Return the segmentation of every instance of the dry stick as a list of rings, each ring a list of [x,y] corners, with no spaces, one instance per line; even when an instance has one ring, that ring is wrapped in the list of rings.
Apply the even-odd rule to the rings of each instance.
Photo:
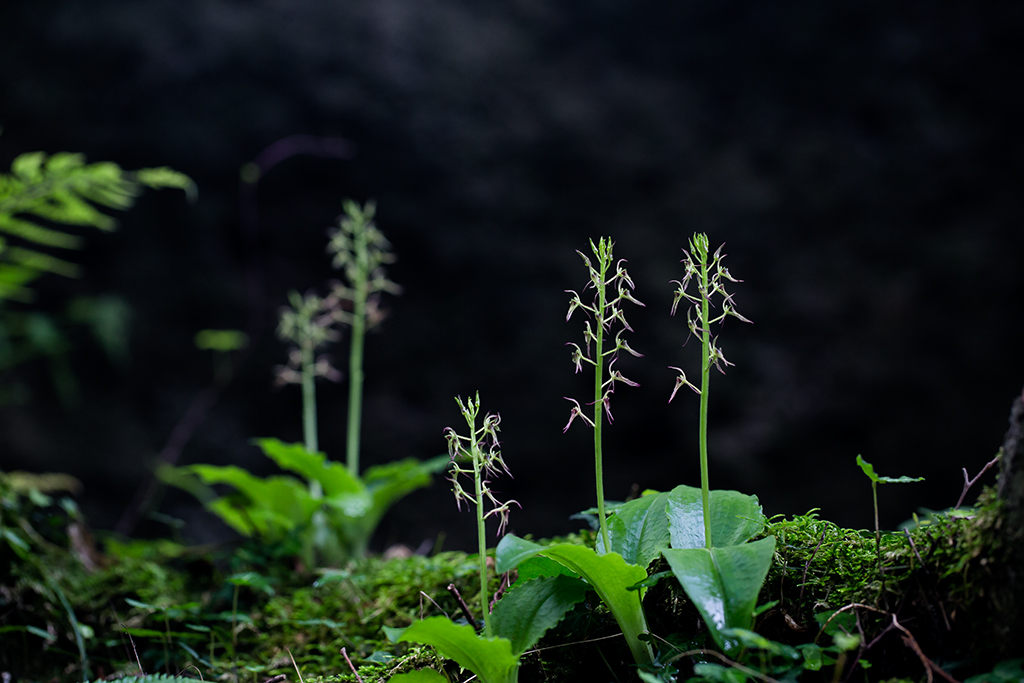
[[[358,672],[352,663],[347,653],[346,648],[342,647],[340,651],[343,656],[356,677],[357,681],[360,683],[364,683],[360,676],[359,676]]]
[[[890,614],[887,611],[868,605],[860,603],[851,603],[835,611],[822,626],[813,642],[816,643],[826,628],[836,616],[845,611],[856,608],[863,608],[883,614]]]
[[[1000,448],[1000,452],[990,461],[982,469],[973,479],[970,479],[966,468],[962,469],[964,480],[964,487],[960,496],[954,509],[959,509],[968,491],[988,469],[995,465],[1002,455],[1002,451]]]
[[[422,591],[420,591],[420,595],[426,598],[431,603],[447,617],[449,616],[446,611],[441,608],[439,604],[435,601],[429,595]],[[420,618],[423,619],[422,598],[420,604]]]
[[[303,683],[302,675],[299,669],[289,648],[286,647],[286,651],[288,652],[289,656],[298,676],[300,683]],[[341,652],[344,654],[344,647]]]
[[[456,601],[461,611],[470,625],[474,626],[475,630],[480,631],[476,626],[476,622],[468,606],[462,598],[460,593],[454,583],[450,583],[446,588]]]
[[[893,626],[904,634],[901,638],[905,644],[912,649],[921,661],[925,668],[927,677],[927,683],[932,683],[933,679],[932,672],[937,673],[951,683],[959,683],[958,681],[927,657],[923,652],[911,633],[897,621],[896,616],[892,614],[892,620]]]
[[[582,644],[587,644],[611,639],[623,637],[623,633],[618,633],[618,634],[568,643],[537,648],[524,652],[523,655],[532,654],[555,649]]]
[[[802,602],[807,579],[807,575],[810,563],[812,562],[818,551],[823,541],[826,530],[823,530],[815,548],[805,565],[802,577],[801,588],[798,600],[798,610],[797,614],[798,620],[802,621]]]
[[[680,651],[668,641],[655,634],[651,634],[656,638],[678,651],[673,657],[665,662],[666,664],[681,658],[699,655],[711,655],[717,658],[728,666],[735,668],[745,674],[759,679],[769,683],[780,683],[780,681],[732,660],[725,656],[713,650],[699,649],[684,651]]]
[[[128,635],[130,642],[138,664],[140,673],[144,676],[145,672],[135,646],[134,641],[130,632],[128,632],[127,628],[119,619],[119,622],[127,635]]]

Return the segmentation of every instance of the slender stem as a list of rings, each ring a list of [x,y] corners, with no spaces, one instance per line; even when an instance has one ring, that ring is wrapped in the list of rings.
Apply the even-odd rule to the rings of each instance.
[[[603,399],[602,389],[603,381],[603,336],[605,324],[604,319],[606,302],[605,275],[610,262],[603,252],[598,255],[600,282],[595,282],[598,296],[595,319],[595,354],[594,415],[594,435],[595,469],[597,503],[600,531],[604,552],[610,552],[610,547],[605,509],[605,499],[603,481],[603,453],[602,449]]]
[[[708,271],[707,256],[705,252],[701,259],[701,295],[702,303],[701,314],[702,336],[702,372],[700,402],[700,416],[699,437],[702,503],[705,539],[706,548],[712,548],[712,542],[708,467],[707,436],[708,401],[711,359]]]
[[[489,609],[489,601],[487,588],[486,543],[485,532],[484,507],[481,464],[482,456],[478,443],[474,417],[471,433],[471,451],[473,463],[477,521],[478,558],[480,579],[480,592],[481,610],[484,620],[484,637],[492,637]]]
[[[881,577],[882,568],[880,548],[880,529],[878,512],[877,491],[877,483],[872,480],[872,486],[874,510],[874,517],[876,541],[876,550],[879,576]]]
[[[346,457],[348,470],[354,477],[359,475],[361,416],[363,381],[363,356],[368,288],[368,257],[365,224],[355,232],[355,247],[358,275],[354,283],[355,293],[353,302],[352,331],[349,370],[349,396]]]
[[[315,371],[314,350],[309,342],[302,344],[301,351],[302,356],[301,361],[303,402],[304,444],[307,451],[313,453],[318,452],[317,424],[315,390]]]

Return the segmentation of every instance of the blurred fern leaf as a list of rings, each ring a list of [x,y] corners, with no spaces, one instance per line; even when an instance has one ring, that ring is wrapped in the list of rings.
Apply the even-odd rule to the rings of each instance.
[[[5,300],[32,301],[30,282],[47,272],[76,278],[80,270],[76,264],[41,250],[45,248],[71,250],[81,248],[82,238],[62,230],[61,225],[93,227],[105,231],[115,230],[116,221],[100,209],[127,210],[144,189],[176,188],[184,190],[191,201],[196,197],[195,185],[189,177],[166,167],[126,171],[113,162],[86,163],[84,155],[64,152],[48,156],[42,152],[21,154],[13,161],[10,174],[0,172],[0,305]]]

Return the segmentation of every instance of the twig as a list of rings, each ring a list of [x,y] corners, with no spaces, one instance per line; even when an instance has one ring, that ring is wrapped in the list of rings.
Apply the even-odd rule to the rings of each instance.
[[[135,646],[134,640],[131,634],[128,630],[126,626],[119,620],[119,622],[127,635],[131,644],[137,663],[139,667],[140,675],[145,675],[145,672]]]
[[[802,621],[802,602],[807,579],[807,575],[810,563],[812,562],[818,551],[823,541],[826,530],[823,530],[819,539],[811,555],[805,564],[803,575],[802,574],[801,588],[798,600],[798,609],[797,614],[798,620]]]
[[[471,625],[477,630],[479,630],[476,626],[476,622],[468,606],[462,598],[460,593],[454,583],[450,583],[446,588],[456,601],[461,611],[468,622]]]
[[[736,662],[713,650],[698,649],[683,651],[668,641],[655,634],[650,634],[656,639],[662,642],[678,652],[673,657],[665,662],[666,664],[685,657],[700,655],[711,655],[717,658],[724,663],[739,670],[747,675],[766,681],[766,683],[780,683],[779,681],[762,673],[744,666]]]
[[[613,635],[590,639],[557,645],[548,646],[540,648],[536,648],[525,652],[522,654],[532,654],[554,649],[582,644],[585,644],[623,637],[622,633],[613,634]]]
[[[289,648],[286,647],[286,651],[288,652],[289,656],[299,678],[299,683],[303,683],[302,675],[299,669]],[[342,651],[344,655],[344,647]]]
[[[892,620],[893,626],[904,634],[901,637],[905,645],[912,649],[921,661],[924,666],[926,671],[927,683],[933,683],[933,671],[951,683],[959,683],[958,681],[927,657],[923,652],[911,633],[897,621],[896,616],[892,614]]]
[[[343,656],[356,677],[359,683],[364,683],[350,659],[346,652],[346,648],[342,647],[340,651]]]
[[[908,528],[907,530],[905,527],[904,532],[915,555],[921,564],[923,570],[928,574],[929,571],[922,557],[918,551],[910,533]]]
[[[968,491],[980,478],[983,474],[998,462],[1002,455],[1002,448],[1000,452],[990,461],[982,469],[973,479],[970,479],[966,468],[962,469],[964,480],[964,487],[954,509],[959,509]]]
[[[860,603],[851,603],[835,611],[822,626],[813,642],[816,643],[824,631],[834,618],[842,612],[856,608],[863,608],[883,614],[889,614],[887,611],[868,605]]]
[[[450,618],[446,611],[435,601],[429,595],[422,591],[420,591],[421,598],[424,597],[446,616]],[[420,614],[421,620],[423,617],[422,598],[421,600],[420,607]]]

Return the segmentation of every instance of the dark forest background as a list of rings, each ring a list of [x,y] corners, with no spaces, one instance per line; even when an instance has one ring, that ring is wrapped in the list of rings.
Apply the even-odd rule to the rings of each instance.
[[[497,487],[522,502],[510,525],[519,534],[553,535],[579,528],[568,516],[593,504],[591,433],[578,424],[562,435],[571,397],[587,398],[587,378],[574,375],[566,342],[582,340],[582,319],[565,322],[569,290],[588,282],[580,256],[590,237],[612,236],[647,308],[630,312],[630,344],[646,356],[622,361],[620,369],[643,386],[615,392],[615,424],[606,430],[606,491],[613,500],[640,489],[698,483],[696,397],[687,393],[668,405],[676,365],[698,374],[698,344],[685,345],[686,320],[668,316],[682,248],[695,230],[726,246],[738,309],[756,324],[725,323],[720,342],[735,367],[711,380],[711,486],[758,494],[768,515],[821,508],[821,515],[848,526],[871,527],[871,487],[853,461],[861,453],[881,474],[925,476],[926,483],[881,488],[882,524],[891,528],[919,509],[953,506],[962,487],[961,466],[976,473],[1001,444],[1011,401],[1024,384],[1024,229],[1020,3],[870,2],[474,2],[467,0],[51,0],[2,3],[0,20],[0,169],[22,152],[68,150],[131,168],[168,165],[193,177],[199,188],[197,203],[169,190],[146,194],[113,234],[87,233],[82,280],[41,280],[38,307],[58,312],[73,295],[112,296],[130,311],[124,363],[114,363],[83,333],[66,358],[77,382],[77,398],[55,392],[47,362],[24,363],[1,380],[21,392],[0,406],[0,468],[71,472],[85,483],[79,502],[99,529],[112,529],[190,406],[214,381],[214,359],[192,343],[203,328],[261,329],[249,354],[186,443],[180,463],[233,463],[267,473],[252,436],[301,441],[300,391],[272,387],[273,369],[287,357],[272,328],[288,291],[321,288],[332,276],[324,238],[347,197],[378,202],[378,222],[400,258],[389,271],[406,292],[387,301],[392,315],[367,343],[364,463],[444,453],[443,427],[462,424],[452,397],[479,390],[486,409],[501,412],[506,461],[516,478]],[[383,524],[375,546],[449,536],[446,547],[468,546],[471,524],[440,481],[404,501]],[[240,169],[271,144],[293,134],[345,139],[340,156],[292,155],[269,170],[256,186],[254,223],[241,194]],[[319,384],[322,449],[344,458],[346,384]],[[223,531],[185,496],[168,492],[160,510],[187,520],[192,539],[214,539]],[[346,366],[347,344],[336,345],[335,365]],[[167,530],[147,521],[140,534]]]

